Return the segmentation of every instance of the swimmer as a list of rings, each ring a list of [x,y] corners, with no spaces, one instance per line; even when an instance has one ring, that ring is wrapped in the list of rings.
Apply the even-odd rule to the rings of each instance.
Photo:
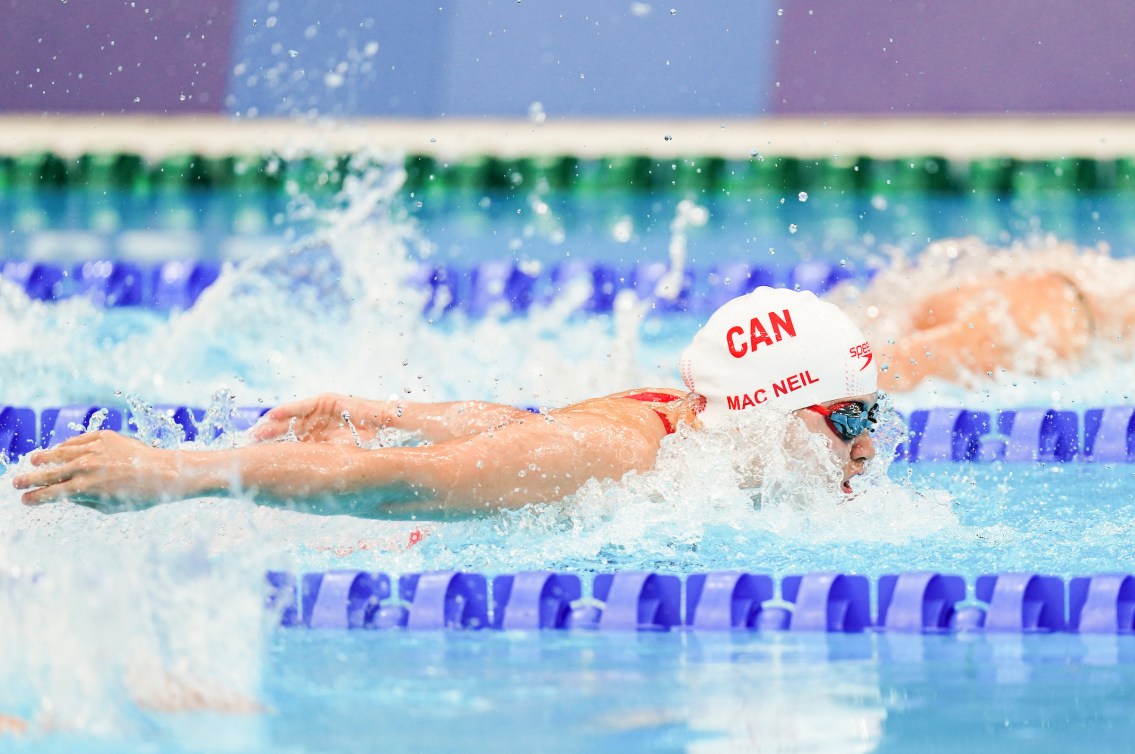
[[[1131,323],[1135,321],[1135,267],[1130,260],[1115,260],[1103,252],[1053,242],[1003,249],[992,249],[976,238],[945,240],[934,244],[912,261],[900,257],[865,286],[843,285],[828,297],[852,315],[874,345],[881,369],[880,382],[886,392],[909,391],[930,377],[970,386],[1005,372],[1041,377],[1059,376],[1081,368],[1092,341],[1107,341],[1109,351],[1131,342]]]
[[[368,515],[437,517],[461,516],[562,499],[591,479],[614,479],[653,468],[662,441],[683,423],[695,430],[718,425],[734,413],[760,407],[795,413],[809,429],[828,439],[842,469],[841,491],[852,493],[852,480],[875,454],[871,438],[878,396],[875,359],[861,331],[837,307],[808,293],[761,287],[720,307],[682,353],[681,374],[688,389],[644,388],[587,400],[541,414],[485,402],[406,403],[327,395],[275,407],[251,431],[256,444],[225,450],[171,450],[154,448],[109,430],[84,434],[30,456],[31,469],[13,478],[27,505],[66,499],[101,506],[146,504],[185,497],[248,494],[265,503],[311,500],[366,501]],[[366,448],[383,430],[403,430],[419,434],[423,445]]]

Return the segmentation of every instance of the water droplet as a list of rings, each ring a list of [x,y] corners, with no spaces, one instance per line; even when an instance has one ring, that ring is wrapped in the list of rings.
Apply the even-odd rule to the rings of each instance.
[[[537,101],[532,103],[528,109],[528,117],[529,121],[537,125],[540,125],[544,123],[546,119],[546,113],[541,102]]]
[[[364,48],[364,56],[372,57],[378,53],[379,49],[379,43],[376,41],[370,41]]]
[[[298,51],[294,49],[289,49],[288,52],[289,57],[294,58],[298,56]]]
[[[484,468],[484,464],[483,460],[478,460],[475,465],[477,469],[481,469]]]
[[[803,191],[798,193],[798,200],[803,203],[803,202],[807,202],[808,198],[808,193]]]
[[[140,96],[136,96],[133,100],[134,103],[140,103],[141,99]]]
[[[185,94],[183,93],[179,95],[179,100],[184,102],[187,98]]]
[[[798,230],[798,226],[795,224],[790,224],[789,227],[789,233],[791,234],[795,234]]]
[[[618,242],[623,243],[627,243],[633,238],[634,228],[634,223],[631,217],[625,216],[616,221],[612,229],[612,236]]]
[[[664,136],[664,140],[667,141],[671,141],[673,137],[672,136],[671,134],[667,134]]]
[[[783,16],[784,14],[784,10],[781,8],[777,10],[777,15],[779,16]]]
[[[671,16],[676,16],[677,14],[677,9],[675,8],[671,8],[669,12]]]

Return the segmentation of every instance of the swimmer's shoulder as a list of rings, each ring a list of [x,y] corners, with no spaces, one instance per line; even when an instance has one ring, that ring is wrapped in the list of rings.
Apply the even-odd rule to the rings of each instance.
[[[685,399],[690,395],[687,391],[669,388],[639,388],[581,401],[549,412],[550,417],[570,421],[576,418],[591,422],[596,418],[622,425],[640,432],[655,443],[673,432],[679,422],[695,422],[695,412],[690,402]]]

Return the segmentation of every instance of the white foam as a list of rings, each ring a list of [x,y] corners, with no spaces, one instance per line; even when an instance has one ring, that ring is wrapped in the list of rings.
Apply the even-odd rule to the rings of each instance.
[[[22,506],[7,477],[0,484],[0,646],[0,710],[26,715],[39,730],[73,730],[101,734],[137,727],[155,711],[251,712],[257,710],[269,620],[263,609],[263,571],[270,562],[259,542],[250,504],[231,503],[204,513],[196,502],[175,503],[115,517],[74,505]]]

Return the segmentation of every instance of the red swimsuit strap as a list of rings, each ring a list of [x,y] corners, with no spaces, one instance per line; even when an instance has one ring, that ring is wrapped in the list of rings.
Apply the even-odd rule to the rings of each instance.
[[[676,396],[668,393],[645,391],[622,396],[624,398],[646,402],[659,403],[666,403],[680,400],[680,396]]]
[[[653,403],[667,403],[680,400],[680,396],[671,395],[667,393],[646,391],[638,393],[630,394],[622,397],[634,400]],[[654,410],[662,423],[667,435],[674,433],[675,427],[667,415],[663,412],[656,409]]]
[[[675,431],[675,427],[665,413],[656,409],[655,412],[661,421],[667,435],[673,434]]]

